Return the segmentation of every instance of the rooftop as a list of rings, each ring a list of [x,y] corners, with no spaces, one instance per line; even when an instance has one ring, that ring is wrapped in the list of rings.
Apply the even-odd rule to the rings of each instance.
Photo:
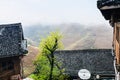
[[[97,3],[98,10],[99,8],[102,14],[106,20],[110,20],[111,19],[111,15],[115,14],[119,19],[120,17],[120,0],[98,0]]]
[[[26,53],[22,46],[22,43],[24,39],[23,32],[22,28],[21,23],[16,23],[14,24],[6,24],[0,25],[0,58],[9,57],[22,55]]]
[[[85,69],[89,70],[92,74],[97,75],[97,74],[100,75],[114,75],[113,59],[114,59],[112,55],[112,50],[110,49],[89,49],[85,50],[70,50],[56,51],[55,54],[56,58],[57,56],[57,60],[62,62],[62,67],[65,68],[66,71],[64,72],[72,76],[76,76],[78,75],[78,71],[81,69]]]

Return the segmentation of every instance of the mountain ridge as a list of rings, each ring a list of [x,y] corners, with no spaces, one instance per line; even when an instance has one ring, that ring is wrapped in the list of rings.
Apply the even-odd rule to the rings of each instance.
[[[32,26],[24,28],[25,37],[28,39],[28,42],[30,45],[39,46],[40,41],[41,39],[46,37],[50,32],[58,30],[59,31],[63,34],[63,41],[62,39],[65,49],[71,50],[74,49],[90,49],[107,48],[112,48],[112,28],[107,26],[102,25],[96,26],[98,27],[94,26],[90,27],[79,24],[74,23],[72,24],[67,24],[51,25],[42,25]]]

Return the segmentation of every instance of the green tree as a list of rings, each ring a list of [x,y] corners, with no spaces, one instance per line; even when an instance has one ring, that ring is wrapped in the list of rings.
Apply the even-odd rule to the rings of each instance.
[[[40,53],[37,58],[35,62],[35,66],[36,68],[35,73],[32,77],[36,80],[64,80],[63,78],[67,77],[63,75],[63,71],[65,70],[60,68],[61,64],[60,62],[56,61],[54,54],[55,50],[60,49],[63,47],[61,39],[62,39],[62,35],[58,32],[51,32],[49,36],[47,38],[43,39],[42,40],[40,43]]]

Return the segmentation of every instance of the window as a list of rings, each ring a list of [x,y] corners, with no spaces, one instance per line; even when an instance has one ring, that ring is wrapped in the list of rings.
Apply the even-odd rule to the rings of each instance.
[[[10,59],[9,61],[5,61],[1,62],[1,71],[11,70],[14,69],[14,65],[12,61]]]

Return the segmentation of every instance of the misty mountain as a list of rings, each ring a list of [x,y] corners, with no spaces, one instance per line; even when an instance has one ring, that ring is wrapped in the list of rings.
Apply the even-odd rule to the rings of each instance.
[[[27,39],[29,44],[37,46],[39,45],[41,38],[47,37],[46,36],[50,33],[48,32],[55,31],[53,30],[55,29],[50,26],[37,25],[33,25],[35,26],[24,27],[24,34]]]
[[[25,36],[28,40],[28,42],[31,46],[32,45],[38,46],[39,44],[41,39],[46,37],[51,31],[56,31],[56,30],[60,31],[63,35],[64,36],[62,42],[63,40],[63,42],[65,49],[91,49],[108,48],[112,48],[112,27],[105,26],[101,25],[93,26],[89,27],[91,26],[85,26],[80,24],[74,23],[70,24],[66,24],[52,25],[37,25],[26,27],[24,28],[24,32]]]

